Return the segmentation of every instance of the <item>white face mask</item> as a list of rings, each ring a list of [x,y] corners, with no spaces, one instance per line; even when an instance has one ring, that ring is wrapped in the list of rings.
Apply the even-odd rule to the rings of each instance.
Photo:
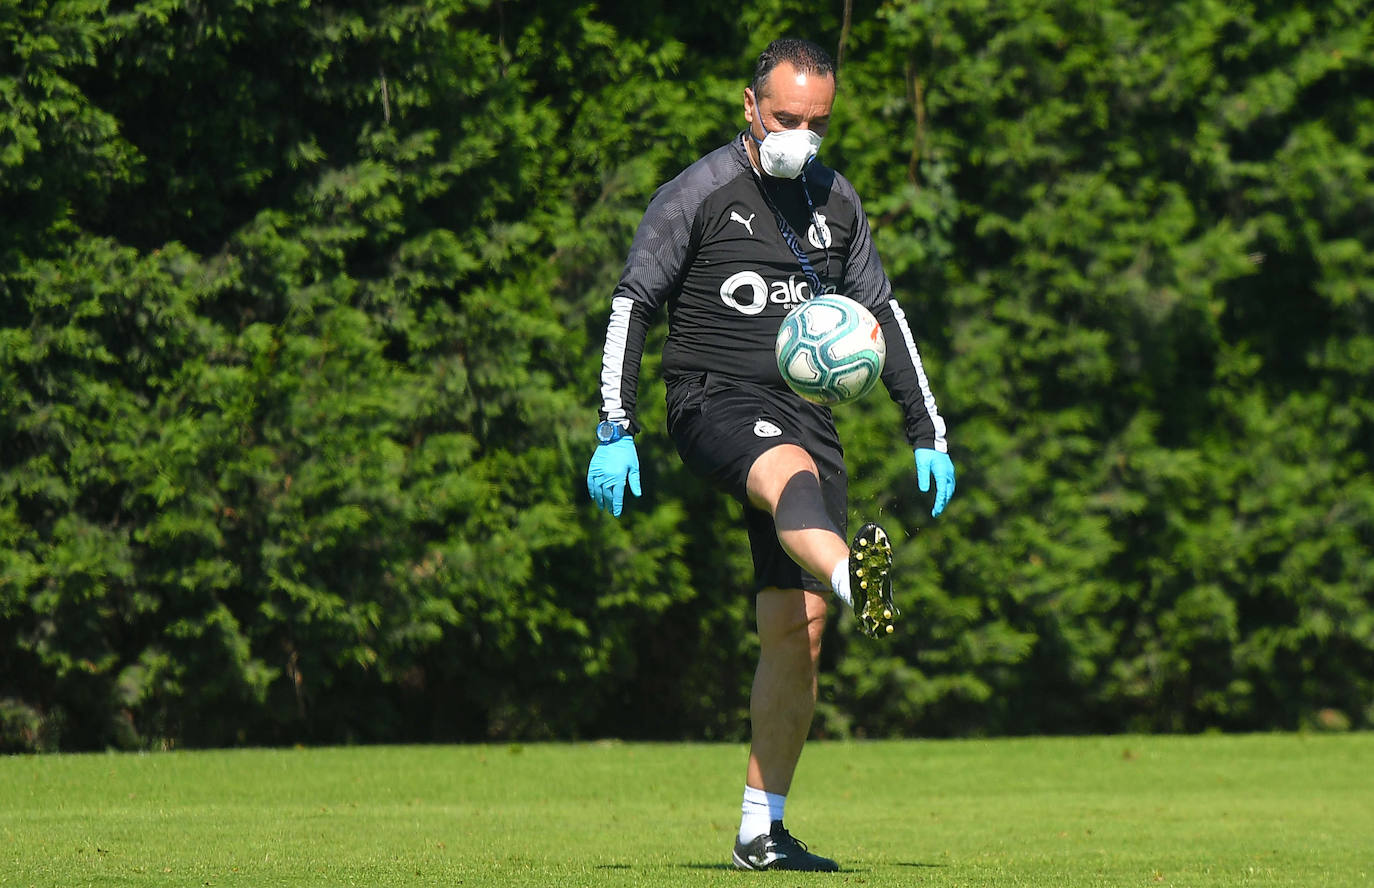
[[[817,154],[823,138],[813,131],[797,129],[769,132],[763,124],[756,102],[755,112],[765,133],[765,139],[755,138],[750,127],[749,135],[759,147],[760,161],[765,173],[776,178],[795,179]]]

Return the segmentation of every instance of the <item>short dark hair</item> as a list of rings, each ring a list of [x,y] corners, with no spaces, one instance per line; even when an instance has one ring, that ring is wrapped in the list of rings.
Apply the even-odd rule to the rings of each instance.
[[[762,86],[773,69],[782,62],[791,63],[800,73],[812,76],[836,75],[835,66],[831,56],[820,46],[810,41],[796,38],[780,38],[769,44],[757,59],[754,76],[751,85],[756,97],[762,95]]]

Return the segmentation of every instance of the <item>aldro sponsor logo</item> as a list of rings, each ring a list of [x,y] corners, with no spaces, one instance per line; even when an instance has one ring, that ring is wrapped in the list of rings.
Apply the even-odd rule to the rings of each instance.
[[[720,289],[720,295],[726,305],[746,315],[758,315],[770,303],[787,306],[793,306],[812,298],[811,287],[807,281],[791,274],[786,281],[774,281],[770,284],[756,271],[743,271],[726,278]]]

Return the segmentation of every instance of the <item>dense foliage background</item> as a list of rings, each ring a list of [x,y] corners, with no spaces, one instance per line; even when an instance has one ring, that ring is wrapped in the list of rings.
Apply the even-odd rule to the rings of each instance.
[[[753,655],[748,558],[736,508],[686,475],[664,434],[656,358],[643,375],[645,493],[618,522],[597,512],[584,493],[608,295],[652,188],[742,128],[741,93],[756,54],[774,35],[807,35],[837,52],[842,90],[824,157],[857,183],[950,425],[960,489],[944,517],[931,521],[891,404],[881,395],[842,412],[856,518],[880,517],[900,543],[902,632],[874,645],[840,614],[829,629],[818,732],[831,736],[1370,727],[1374,710],[1374,3],[911,0],[668,4],[502,0],[370,3],[0,0],[0,749],[559,737],[742,738]]]

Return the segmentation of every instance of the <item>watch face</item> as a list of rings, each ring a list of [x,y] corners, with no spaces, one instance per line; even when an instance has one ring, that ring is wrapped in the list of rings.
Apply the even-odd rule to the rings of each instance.
[[[602,421],[597,427],[597,434],[598,440],[602,443],[611,443],[616,437],[617,425],[609,421]]]

